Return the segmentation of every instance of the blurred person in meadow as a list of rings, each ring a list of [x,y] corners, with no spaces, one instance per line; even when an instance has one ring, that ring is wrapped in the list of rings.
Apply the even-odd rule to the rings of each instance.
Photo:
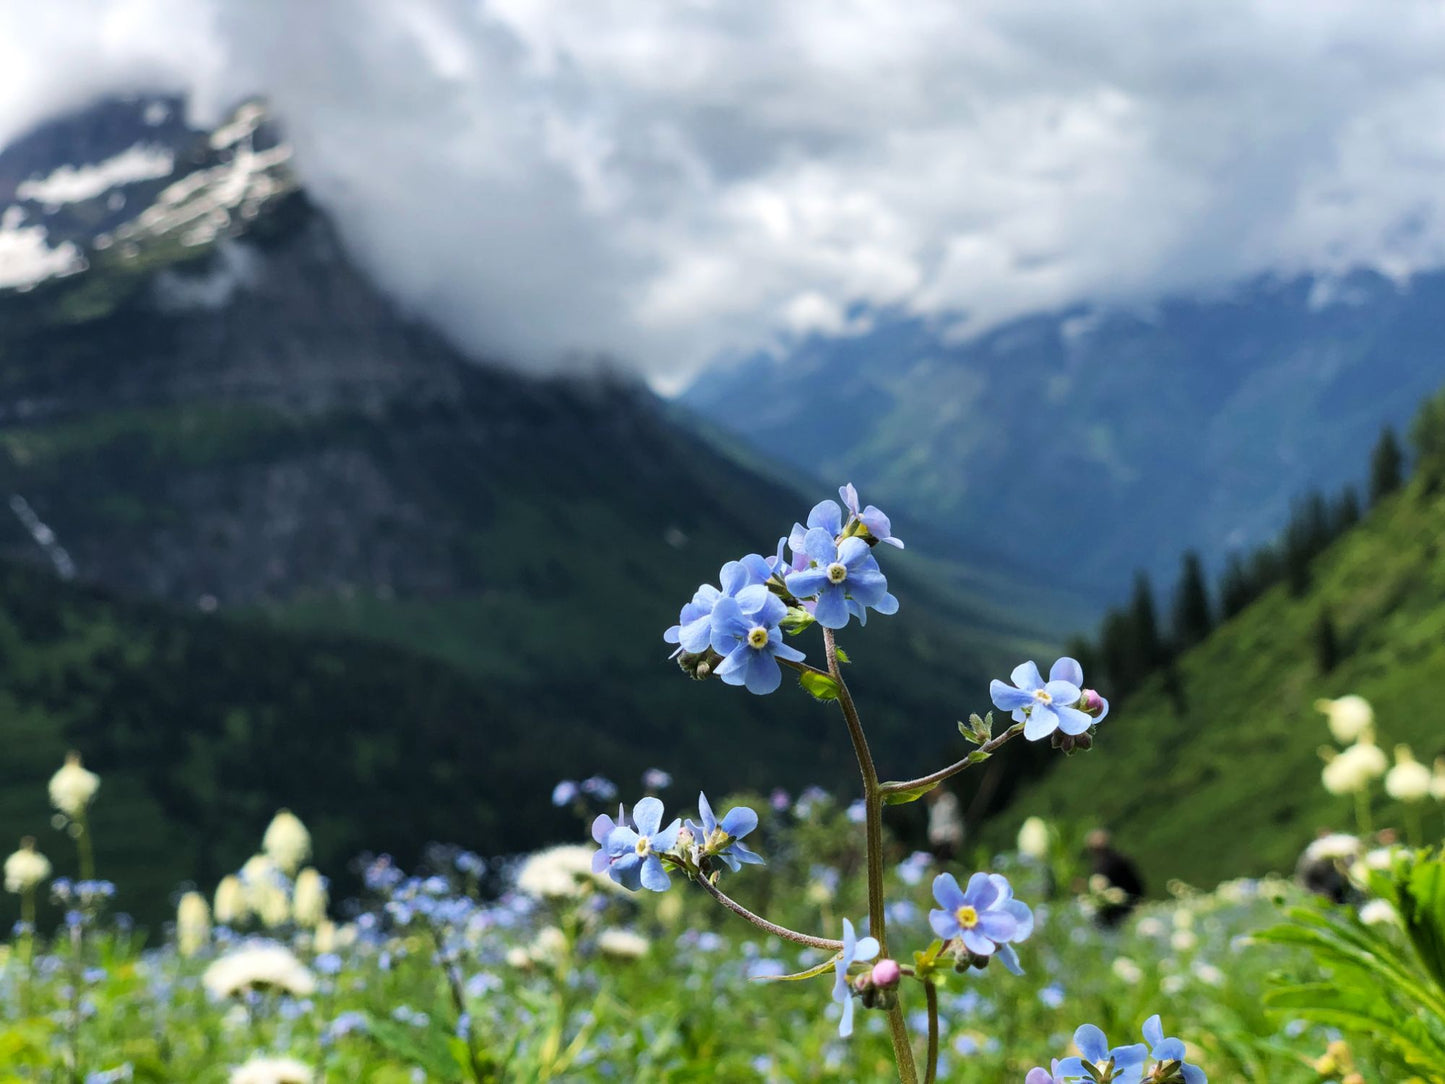
[[[1145,886],[1141,873],[1133,860],[1114,848],[1111,835],[1106,829],[1099,828],[1090,832],[1085,841],[1089,859],[1090,870],[1089,887],[1104,899],[1097,910],[1097,919],[1100,925],[1110,929],[1117,928],[1144,896]]]

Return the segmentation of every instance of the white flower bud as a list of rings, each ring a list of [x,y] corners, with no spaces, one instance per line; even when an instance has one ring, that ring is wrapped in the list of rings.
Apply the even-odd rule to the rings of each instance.
[[[210,936],[210,911],[204,897],[197,892],[191,891],[184,894],[179,902],[177,912],[176,933],[179,952],[186,957],[194,956],[208,944]]]
[[[313,1084],[315,1078],[312,1070],[303,1063],[292,1058],[281,1058],[257,1056],[234,1069],[228,1079],[230,1084]]]
[[[94,798],[100,785],[99,777],[82,766],[80,755],[73,751],[67,754],[65,763],[50,779],[48,787],[51,804],[62,813],[73,819],[82,815]]]
[[[1402,802],[1419,802],[1430,796],[1432,780],[1429,769],[1415,759],[1408,745],[1400,744],[1395,747],[1396,764],[1385,777],[1385,790],[1390,797]]]
[[[311,855],[311,839],[309,833],[299,818],[288,810],[282,809],[274,816],[263,837],[262,849],[286,875],[294,875],[301,865]]]
[[[235,925],[246,920],[249,916],[250,912],[246,891],[239,878],[234,875],[228,875],[219,882],[214,899],[214,914],[216,922],[226,925]]]
[[[35,842],[33,838],[27,837],[21,841],[20,848],[6,859],[4,866],[5,884],[5,891],[16,894],[22,894],[33,890],[49,877],[52,868],[49,860],[35,849]]]
[[[325,919],[328,902],[328,894],[323,878],[314,868],[308,867],[297,875],[293,891],[292,909],[297,925],[314,928]]]
[[[651,943],[645,938],[631,931],[618,929],[607,929],[599,935],[597,944],[600,952],[604,955],[618,959],[636,959],[645,955]]]
[[[1040,861],[1047,859],[1050,851],[1052,834],[1049,825],[1041,817],[1031,816],[1023,822],[1017,837],[1017,849],[1022,854]]]
[[[1372,707],[1364,698],[1357,695],[1349,695],[1333,700],[1322,698],[1315,701],[1315,708],[1327,716],[1327,724],[1334,738],[1342,744],[1356,741],[1373,732],[1374,718]]]
[[[277,989],[299,997],[311,994],[315,989],[315,979],[309,970],[284,946],[271,942],[260,941],[246,944],[217,960],[209,966],[203,976],[203,984],[213,997],[220,999],[253,990]]]

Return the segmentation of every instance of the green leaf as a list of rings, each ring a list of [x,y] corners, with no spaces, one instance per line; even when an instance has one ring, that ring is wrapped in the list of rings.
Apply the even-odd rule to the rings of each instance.
[[[799,682],[800,686],[817,700],[826,702],[836,700],[839,694],[838,686],[831,676],[811,671],[805,671],[800,675]]]
[[[750,981],[759,982],[782,981],[800,981],[812,978],[831,970],[839,957],[838,953],[832,957],[816,966],[799,973],[777,976],[764,975],[755,977]]]
[[[835,653],[839,662],[845,664],[851,663],[851,659],[841,646],[835,645]]]
[[[884,792],[883,801],[885,805],[896,805],[907,804],[919,799],[937,787],[940,782],[931,782],[914,787],[892,792]],[[883,787],[897,786],[897,783],[883,783]]]

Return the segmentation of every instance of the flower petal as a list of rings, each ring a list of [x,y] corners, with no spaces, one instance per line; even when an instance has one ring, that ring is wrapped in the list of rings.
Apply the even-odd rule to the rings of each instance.
[[[1032,693],[1011,686],[997,679],[993,679],[990,683],[990,695],[994,706],[1001,710],[1012,711],[1031,705],[1035,701]]]
[[[656,833],[660,827],[664,809],[663,803],[657,797],[649,796],[638,801],[634,807],[633,818],[638,836],[650,836]]]
[[[1016,687],[1032,692],[1044,687],[1044,682],[1036,664],[1032,660],[1019,664],[1011,673],[1011,680]]]
[[[1071,657],[1060,657],[1052,666],[1050,672],[1050,680],[1065,681],[1077,686],[1083,686],[1083,671],[1079,662]]]

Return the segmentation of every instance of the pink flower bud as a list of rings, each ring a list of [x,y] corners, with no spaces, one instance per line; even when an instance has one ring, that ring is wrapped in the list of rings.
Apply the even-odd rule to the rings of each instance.
[[[1084,689],[1078,704],[1079,709],[1090,715],[1097,715],[1102,712],[1104,703],[1103,699],[1098,692],[1092,689]]]
[[[894,960],[885,958],[877,962],[872,969],[871,976],[873,984],[880,987],[889,988],[896,986],[900,981],[902,973],[899,964]]]

